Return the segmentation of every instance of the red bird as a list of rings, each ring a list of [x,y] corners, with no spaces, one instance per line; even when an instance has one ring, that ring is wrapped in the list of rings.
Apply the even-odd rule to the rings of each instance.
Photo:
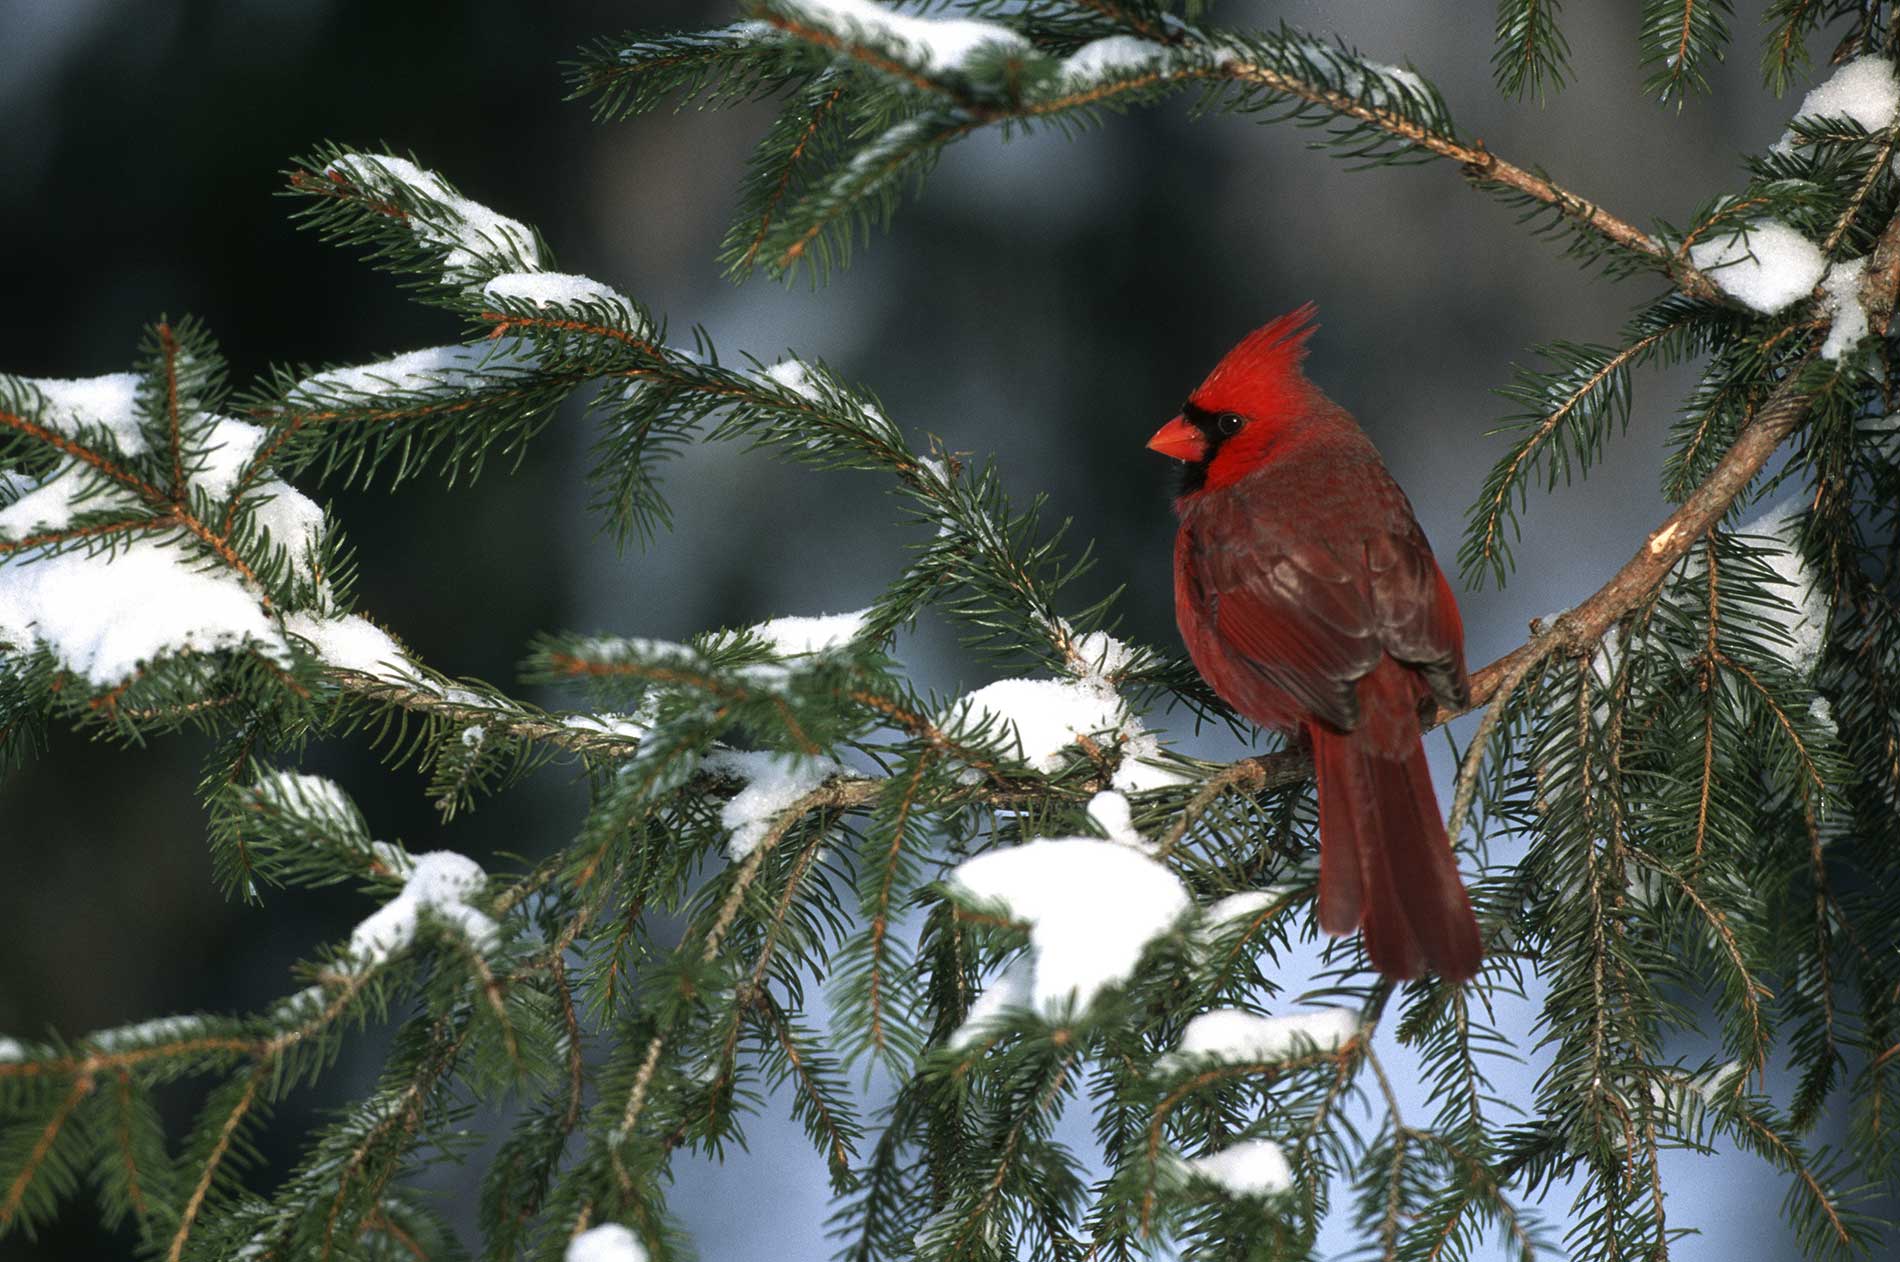
[[[1194,664],[1215,692],[1249,719],[1310,743],[1315,765],[1322,840],[1318,916],[1324,930],[1340,936],[1362,926],[1367,956],[1389,978],[1415,978],[1428,967],[1452,983],[1474,976],[1481,956],[1479,933],[1435,799],[1422,743],[1421,718],[1434,703],[1461,709],[1469,700],[1460,613],[1407,499],[1354,419],[1307,380],[1301,368],[1316,309],[1310,304],[1251,333],[1226,356],[1147,446],[1188,466],[1176,507],[1175,589],[1178,625]]]

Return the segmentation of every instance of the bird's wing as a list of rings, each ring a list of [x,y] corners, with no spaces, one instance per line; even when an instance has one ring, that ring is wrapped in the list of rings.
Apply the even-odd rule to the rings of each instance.
[[[1374,669],[1385,653],[1420,672],[1438,699],[1448,705],[1462,704],[1468,695],[1462,652],[1462,628],[1456,604],[1421,532],[1415,528],[1403,535],[1376,533],[1342,550],[1317,540],[1270,538],[1257,529],[1220,533],[1219,541],[1197,547],[1197,566],[1216,633],[1248,666],[1315,716],[1341,730],[1353,730],[1360,721],[1356,682]]]
[[[1216,631],[1222,641],[1265,681],[1294,699],[1303,709],[1341,730],[1352,730],[1359,721],[1356,681],[1374,668],[1383,652],[1364,581],[1322,542],[1271,542],[1255,532],[1243,532],[1238,538],[1204,547],[1197,559]]]
[[[1428,683],[1436,700],[1450,708],[1461,708],[1469,702],[1469,686],[1465,668],[1461,617],[1449,585],[1438,566],[1422,531],[1415,524],[1404,534],[1378,534],[1367,540],[1365,554],[1380,643],[1396,660],[1417,670]]]

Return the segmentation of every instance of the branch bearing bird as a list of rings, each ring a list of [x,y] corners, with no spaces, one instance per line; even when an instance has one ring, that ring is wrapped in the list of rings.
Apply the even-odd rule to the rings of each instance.
[[[1472,978],[1482,957],[1479,932],[1435,798],[1422,743],[1422,719],[1437,705],[1463,709],[1470,699],[1458,605],[1406,497],[1353,417],[1309,381],[1301,369],[1316,310],[1311,303],[1249,334],[1228,353],[1147,446],[1185,464],[1174,558],[1177,621],[1195,667],[1215,692],[1248,719],[1310,745],[1316,774],[1322,844],[1318,910],[1321,927],[1335,936],[1362,930],[1367,957],[1388,978],[1415,979],[1428,969],[1452,983]]]

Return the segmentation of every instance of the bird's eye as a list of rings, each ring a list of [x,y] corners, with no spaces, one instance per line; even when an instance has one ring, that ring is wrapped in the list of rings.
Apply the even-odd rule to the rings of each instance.
[[[1246,423],[1244,418],[1236,414],[1230,413],[1222,413],[1215,418],[1214,425],[1217,433],[1223,438],[1232,436],[1240,431]]]

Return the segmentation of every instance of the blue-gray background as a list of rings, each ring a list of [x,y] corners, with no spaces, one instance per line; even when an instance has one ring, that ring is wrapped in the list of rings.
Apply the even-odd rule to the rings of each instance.
[[[1310,371],[1370,429],[1444,555],[1498,445],[1484,433],[1506,407],[1489,392],[1536,341],[1609,338],[1652,282],[1595,282],[1443,164],[1362,172],[1306,148],[1307,132],[1164,108],[1113,121],[1074,140],[978,138],[953,150],[921,200],[824,290],[722,280],[713,258],[764,106],[597,125],[565,95],[557,63],[595,34],[727,21],[737,6],[718,0],[410,0],[397,4],[326,0],[15,0],[0,18],[0,372],[75,377],[126,368],[145,320],[190,312],[210,322],[242,383],[272,363],[358,362],[457,336],[452,321],[406,301],[394,283],[289,227],[278,191],[285,161],[326,139],[409,149],[476,197],[542,228],[564,268],[610,281],[683,327],[702,322],[725,354],[817,356],[879,391],[893,417],[957,450],[998,455],[1015,495],[1043,492],[1103,557],[1088,591],[1125,583],[1124,634],[1170,645],[1168,471],[1141,444],[1225,347],[1253,325],[1311,298],[1322,310]],[[450,491],[424,482],[392,495],[335,494],[334,510],[361,555],[361,602],[440,670],[506,682],[534,630],[568,628],[659,636],[864,605],[903,563],[905,538],[876,479],[793,470],[731,448],[694,450],[671,474],[678,529],[644,552],[617,553],[584,512],[587,429],[573,417],[541,438],[519,470]],[[0,1033],[79,1032],[180,1010],[249,1010],[289,988],[288,964],[365,913],[348,894],[279,895],[262,911],[222,902],[212,885],[193,786],[204,749],[185,738],[122,750],[58,734],[47,757],[0,787]],[[1675,216],[1738,181],[1737,154],[1775,138],[1792,106],[1762,92],[1754,68],[1755,4],[1740,5],[1738,45],[1712,96],[1661,109],[1638,93],[1635,5],[1576,5],[1565,15],[1579,81],[1540,110],[1499,99],[1487,67],[1493,6],[1463,0],[1227,0],[1234,23],[1287,20],[1432,76],[1466,130],[1638,222]],[[1512,587],[1464,597],[1474,665],[1520,641],[1528,619],[1574,601],[1633,550],[1662,509],[1654,471],[1678,378],[1639,379],[1635,423],[1588,485],[1537,498]],[[686,1163],[675,1198],[709,1259],[822,1258],[826,1207],[819,1165],[796,1134],[760,1123],[752,1147],[722,1168]],[[544,852],[578,820],[582,792],[564,775],[546,776],[443,828],[411,776],[383,774],[360,748],[314,749],[308,762],[356,794],[378,834],[479,856]],[[1673,1159],[1672,1224],[1704,1228],[1676,1257],[1794,1256],[1778,1217],[1781,1184],[1757,1165]],[[259,1187],[291,1159],[281,1141],[374,1072],[367,1055],[278,1110]],[[922,680],[949,689],[988,681],[942,631],[928,628],[904,649]],[[77,1212],[9,1258],[87,1258],[123,1252]],[[479,1159],[437,1182],[464,1221]]]

